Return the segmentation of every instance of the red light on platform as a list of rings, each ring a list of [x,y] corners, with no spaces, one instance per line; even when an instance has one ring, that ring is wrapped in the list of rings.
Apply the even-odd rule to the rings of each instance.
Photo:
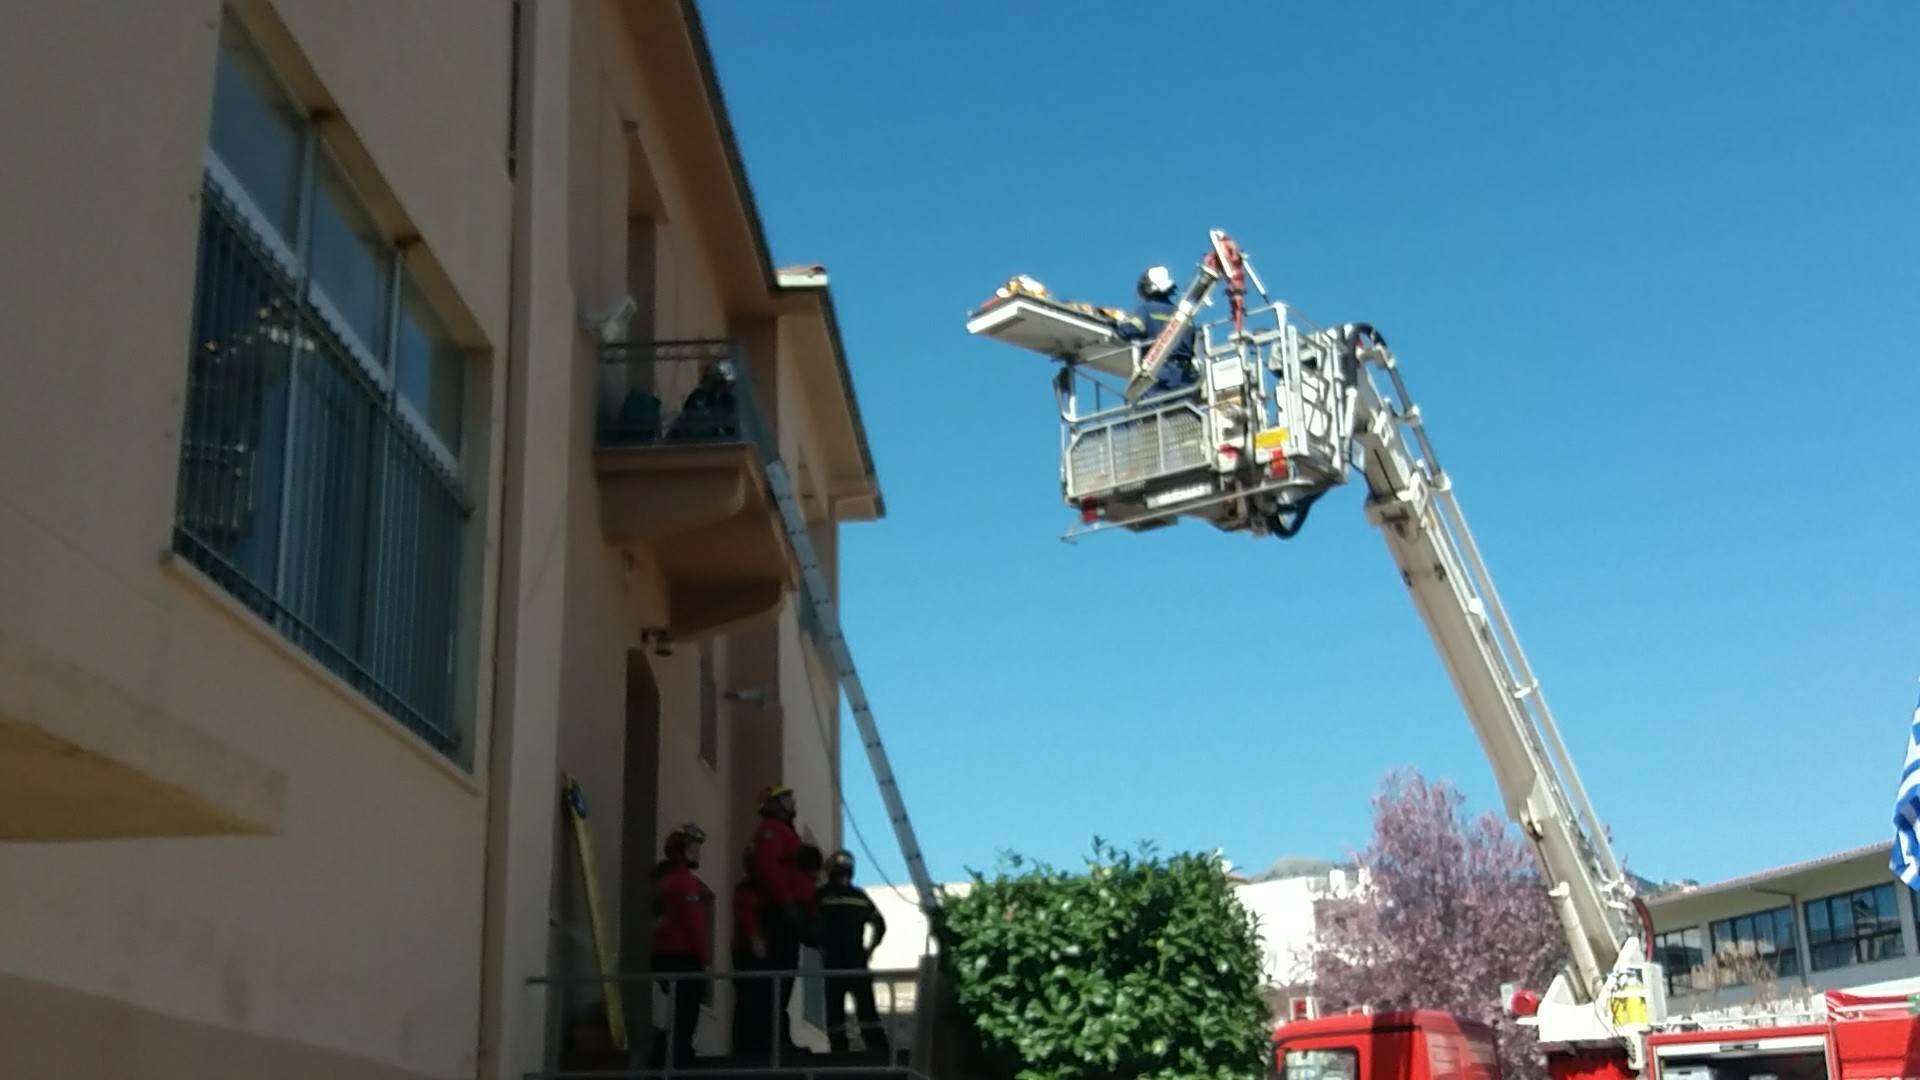
[[[1081,521],[1086,524],[1091,524],[1097,521],[1099,517],[1099,508],[1097,502],[1091,498],[1084,498],[1079,505]]]
[[[1516,1017],[1530,1017],[1536,1014],[1541,1002],[1541,994],[1531,990],[1522,989],[1513,993],[1508,1002],[1508,1011]]]
[[[1269,463],[1269,470],[1270,476],[1277,479],[1287,476],[1288,470],[1288,464],[1284,455],[1276,454]]]

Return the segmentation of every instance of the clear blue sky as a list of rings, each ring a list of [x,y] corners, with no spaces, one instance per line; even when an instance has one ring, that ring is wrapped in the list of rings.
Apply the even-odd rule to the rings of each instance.
[[[1221,534],[1199,525],[1062,544],[1056,430],[1044,358],[966,336],[963,316],[1009,275],[1029,272],[1068,297],[1123,303],[1143,265],[1164,261],[1184,277],[1214,225],[1240,238],[1274,291],[1321,321],[1372,320],[1390,337],[1601,814],[1641,873],[1712,879],[1890,836],[1889,813],[1917,684],[1915,391],[1920,388],[1920,9],[1902,4],[1339,5],[1223,3],[1193,18],[1177,4],[708,3],[702,9],[776,260],[828,264],[890,516],[845,533],[847,628],[936,876],[949,879],[1009,848],[1071,864],[1094,835],[1224,851],[1245,866],[1291,852],[1339,857],[1366,844],[1370,796],[1385,769],[1406,763],[1460,783],[1476,807],[1498,807],[1490,773],[1381,541],[1364,522],[1357,485],[1330,496],[1292,543]],[[902,868],[858,752],[846,766],[849,806],[896,881]]]

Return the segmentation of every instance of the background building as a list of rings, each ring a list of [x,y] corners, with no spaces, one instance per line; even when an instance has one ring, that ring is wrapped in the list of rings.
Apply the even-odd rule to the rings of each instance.
[[[1905,993],[1908,981],[1920,976],[1920,954],[1912,892],[1892,877],[1888,864],[1889,843],[1879,842],[1713,884],[1683,887],[1648,899],[1655,925],[1657,958],[1666,968],[1670,1012],[1729,1010],[1771,1003],[1784,1006],[1829,989]]]
[[[1238,886],[1235,893],[1257,920],[1262,941],[1266,990],[1277,1017],[1286,1015],[1290,999],[1312,995],[1314,982],[1314,958],[1319,942],[1317,915],[1321,901],[1350,898],[1360,887],[1361,879],[1355,870],[1330,864],[1288,865],[1298,860],[1285,860],[1260,878]]]

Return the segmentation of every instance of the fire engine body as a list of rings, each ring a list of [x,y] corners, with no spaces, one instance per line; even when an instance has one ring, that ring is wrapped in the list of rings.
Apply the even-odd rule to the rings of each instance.
[[[1766,1076],[1782,1080],[1912,1080],[1920,1075],[1920,1023],[1915,1020],[1916,997],[1912,994],[1864,996],[1832,990],[1823,996],[1823,1011],[1781,1015],[1777,1025],[1659,1031],[1647,1037],[1650,1080],[1760,1080]]]
[[[1542,994],[1525,998],[1555,1080],[1659,1079],[1658,1041],[1691,1025],[1666,1015],[1665,978],[1645,952],[1652,924],[1607,840],[1503,607],[1384,335],[1367,324],[1316,326],[1268,295],[1250,260],[1223,232],[1215,231],[1175,317],[1154,341],[1129,343],[1097,309],[1058,302],[1017,279],[969,316],[968,332],[1041,353],[1060,365],[1053,384],[1061,422],[1060,475],[1064,500],[1080,515],[1067,540],[1105,529],[1145,530],[1192,518],[1230,532],[1292,537],[1319,498],[1358,475],[1365,485],[1365,515],[1382,535],[1492,766],[1507,813],[1530,843],[1567,944],[1569,963]],[[1148,393],[1180,334],[1191,332],[1196,384],[1166,393]],[[1228,318],[1205,322],[1198,314],[1223,287],[1231,308]],[[1260,297],[1249,307],[1248,282]]]
[[[1653,1031],[1646,1038],[1648,1080],[1913,1080],[1920,1075],[1920,1026],[1915,1023],[1913,997],[1905,996],[1862,997],[1833,991],[1825,996],[1822,1010],[1781,1015],[1775,1025]],[[1291,1021],[1276,1029],[1274,1069],[1280,1080],[1499,1080],[1492,1030],[1435,1010],[1375,1014],[1355,1013]],[[1550,1059],[1557,1080],[1582,1080],[1615,1075],[1603,1059]]]

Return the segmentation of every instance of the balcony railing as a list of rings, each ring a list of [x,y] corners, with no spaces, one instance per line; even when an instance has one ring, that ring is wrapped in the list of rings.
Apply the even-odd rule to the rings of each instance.
[[[545,1071],[525,1074],[525,1080],[660,1080],[692,1076],[715,1080],[733,1076],[827,1080],[860,1077],[929,1080],[930,1018],[919,1015],[930,995],[928,970],[840,971],[797,969],[729,972],[632,972],[609,976],[546,976],[530,979],[528,984],[548,990],[548,1051]],[[837,983],[848,989],[859,980],[870,980],[879,1023],[863,1025],[856,1011],[849,1007],[842,1039],[827,1031],[833,1050],[812,1052],[783,1044],[779,1013],[769,1005],[784,992],[789,999],[811,997],[821,984]],[[692,1060],[676,1060],[672,1034],[676,994],[697,993],[701,1006],[696,1047],[726,1047],[725,1053],[696,1053]],[[629,1043],[623,1051],[609,1042],[608,1001],[618,1002]],[[867,1045],[876,1034],[885,1038],[882,1046]],[[720,1031],[722,1017],[732,1020]]]
[[[776,446],[737,343],[721,340],[621,342],[603,347],[597,372],[596,465],[603,502],[602,526],[610,542],[646,548],[667,587],[666,629],[675,637],[687,641],[774,609],[799,572],[768,477],[778,460]]]
[[[603,347],[600,353],[597,438],[602,449],[743,444],[769,455],[774,445],[737,344],[726,339],[614,343]]]

